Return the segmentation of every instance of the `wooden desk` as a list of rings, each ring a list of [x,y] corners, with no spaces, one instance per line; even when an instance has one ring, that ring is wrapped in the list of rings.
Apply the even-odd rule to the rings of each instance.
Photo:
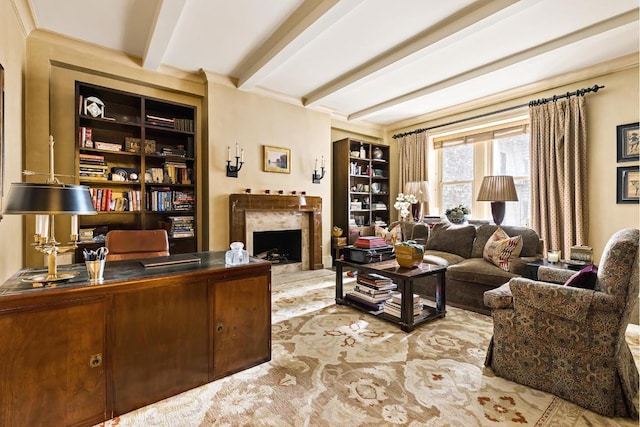
[[[60,266],[59,270],[78,271],[78,276],[66,283],[38,289],[20,280],[35,270],[21,270],[0,287],[0,426],[33,425],[93,425],[113,417],[269,360],[271,356],[271,263],[255,259],[245,266],[225,267],[224,252],[204,252],[194,254],[201,258],[201,264],[187,264],[146,269],[137,261],[107,262],[104,273],[105,281],[97,286],[89,283],[84,264]]]

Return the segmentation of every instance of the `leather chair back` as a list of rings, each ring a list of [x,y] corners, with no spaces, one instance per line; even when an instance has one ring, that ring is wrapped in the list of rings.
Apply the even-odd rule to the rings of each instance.
[[[112,230],[107,233],[105,244],[109,251],[107,255],[107,261],[147,258],[170,255],[168,237],[166,230],[160,229],[156,230]]]

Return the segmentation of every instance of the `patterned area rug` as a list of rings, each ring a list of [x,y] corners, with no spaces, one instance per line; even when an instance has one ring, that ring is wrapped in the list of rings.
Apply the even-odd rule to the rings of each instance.
[[[411,333],[402,332],[398,327],[352,308],[335,305],[334,273],[330,269],[273,275],[273,292],[272,361],[110,420],[99,426],[279,426],[537,426],[638,426],[638,420],[606,418],[546,393],[496,377],[483,363],[492,328],[491,317],[449,307],[445,318],[422,325]],[[640,336],[637,326],[629,329],[627,337],[637,362],[640,358]],[[345,278],[345,285],[353,284],[353,279]]]

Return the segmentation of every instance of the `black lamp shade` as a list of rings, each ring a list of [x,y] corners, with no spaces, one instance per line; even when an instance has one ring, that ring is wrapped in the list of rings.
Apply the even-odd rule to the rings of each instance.
[[[55,184],[21,183],[12,183],[5,201],[3,214],[47,214],[88,215],[97,213],[93,206],[88,186],[78,185]]]

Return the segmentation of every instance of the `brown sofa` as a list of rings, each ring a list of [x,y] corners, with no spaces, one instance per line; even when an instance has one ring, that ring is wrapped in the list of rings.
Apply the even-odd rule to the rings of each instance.
[[[446,272],[446,301],[449,305],[489,315],[491,309],[485,306],[483,299],[484,292],[501,286],[512,278],[524,275],[526,264],[542,257],[543,243],[535,231],[526,227],[502,226],[501,228],[511,237],[521,235],[524,243],[519,257],[514,260],[508,272],[501,269],[483,258],[483,250],[487,241],[498,227],[494,225],[454,225],[447,222],[441,222],[434,225],[430,232],[425,245],[424,263],[449,265]],[[435,295],[435,281],[428,279],[418,285],[418,290],[426,296]]]

